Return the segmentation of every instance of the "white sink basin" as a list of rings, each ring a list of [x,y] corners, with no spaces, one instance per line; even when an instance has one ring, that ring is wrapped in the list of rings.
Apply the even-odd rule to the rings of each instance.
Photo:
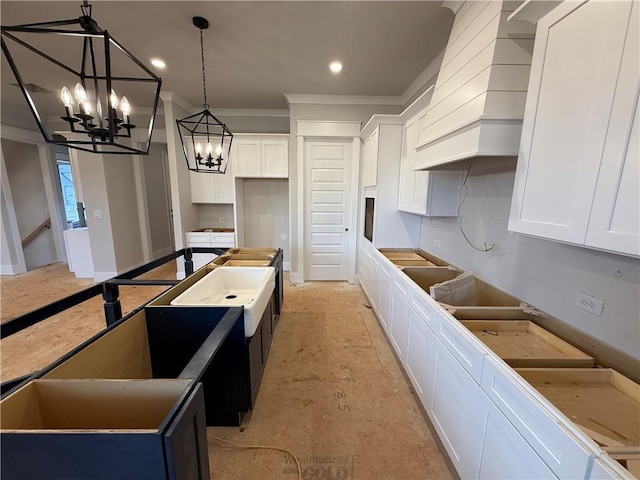
[[[185,306],[219,306],[223,307],[244,306],[244,315],[245,337],[252,337],[257,328],[275,287],[275,267],[217,267],[178,296],[172,301],[170,305]]]

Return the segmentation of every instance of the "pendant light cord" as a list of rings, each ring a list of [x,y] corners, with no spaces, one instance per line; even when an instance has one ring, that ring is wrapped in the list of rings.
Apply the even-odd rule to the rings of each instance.
[[[208,110],[207,97],[206,90],[206,86],[205,63],[204,54],[203,33],[202,28],[200,28],[200,35],[201,57],[202,69],[203,87],[203,91],[204,105],[203,103],[204,108]]]

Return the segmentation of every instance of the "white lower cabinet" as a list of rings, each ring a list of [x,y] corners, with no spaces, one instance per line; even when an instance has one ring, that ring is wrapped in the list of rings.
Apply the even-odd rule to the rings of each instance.
[[[586,478],[593,455],[562,423],[560,418],[544,407],[545,399],[535,392],[527,389],[510,374],[500,364],[501,360],[496,360],[487,355],[484,359],[481,382],[484,391],[533,449],[559,478]]]
[[[385,259],[380,259],[379,269],[379,304],[378,317],[385,331],[388,335],[391,308],[392,286],[392,267],[386,263]]]
[[[361,245],[359,253],[359,270],[358,279],[361,286],[367,297],[370,299],[370,256],[363,245],[362,247]]]
[[[196,232],[186,232],[186,247],[224,248],[230,248],[235,247],[235,233],[231,232],[209,232],[200,231]],[[192,258],[194,271],[216,259],[218,255],[211,253],[193,253]]]
[[[406,371],[421,402],[423,407],[427,408],[427,401],[431,383],[430,356],[433,349],[434,335],[431,329],[427,326],[427,322],[422,315],[416,312],[413,307],[409,307],[409,324],[406,360]]]
[[[490,351],[397,267],[389,268],[390,264],[369,246],[370,252],[361,250],[361,284],[367,276],[376,277],[374,294],[365,290],[372,304],[378,305],[376,311],[387,336],[461,479],[548,479],[631,478],[609,458],[598,454],[597,446],[591,442],[565,417],[512,369]]]
[[[427,406],[427,411],[451,461],[462,479],[478,478],[483,444],[485,421],[489,405],[484,401],[485,396],[480,387],[440,341],[435,337],[429,368],[433,369],[433,378]]]
[[[375,256],[375,252],[374,251],[370,258],[370,285],[369,296],[370,302],[372,307],[376,313],[379,311],[379,265],[378,260]]]
[[[535,479],[540,480],[557,478],[543,461],[506,418],[484,394],[482,398],[487,404],[485,432],[479,474],[479,479],[492,480],[514,480],[518,479],[527,480]]]
[[[392,344],[398,356],[404,365],[406,362],[406,350],[408,334],[409,320],[409,305],[406,297],[406,293],[402,291],[396,286],[392,289],[391,300],[391,310],[388,334]]]
[[[616,479],[633,480],[637,479],[632,474],[609,456],[605,454],[594,460],[589,476],[587,478],[590,480],[611,480]]]

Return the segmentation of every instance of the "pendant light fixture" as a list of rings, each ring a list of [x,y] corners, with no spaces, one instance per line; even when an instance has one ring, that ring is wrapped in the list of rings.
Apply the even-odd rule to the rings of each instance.
[[[195,172],[206,173],[224,174],[227,168],[233,135],[226,125],[216,118],[210,111],[207,102],[203,35],[203,31],[209,27],[209,23],[204,17],[193,17],[193,23],[200,31],[200,40],[203,87],[203,111],[186,117],[176,121],[188,169]]]
[[[161,87],[161,79],[97,24],[91,15],[92,7],[87,0],[83,0],[80,17],[74,19],[9,26],[2,26],[2,50],[15,77],[17,83],[46,142],[95,153],[110,154],[148,154]],[[60,112],[47,122],[40,113],[56,108]],[[55,84],[55,90],[41,87],[36,83],[46,81],[48,85]],[[133,144],[132,130],[143,130]],[[59,96],[55,105],[51,100],[51,92]],[[135,125],[132,120],[133,108],[137,108]],[[115,91],[128,95],[119,98]]]

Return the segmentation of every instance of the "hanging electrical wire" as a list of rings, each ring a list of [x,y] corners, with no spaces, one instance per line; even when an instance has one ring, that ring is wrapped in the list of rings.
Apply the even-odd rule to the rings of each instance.
[[[469,175],[475,159],[472,159],[467,170],[463,181],[462,186],[465,190],[463,197],[459,204],[457,209],[459,228],[464,238],[469,245],[476,250],[482,252],[487,252],[493,250],[495,247],[495,243],[491,243],[488,247],[486,241],[483,241],[483,248],[476,246],[469,238],[467,234],[464,230],[462,223],[462,216],[460,210],[466,199],[469,193],[469,189],[466,184],[468,180]]]

